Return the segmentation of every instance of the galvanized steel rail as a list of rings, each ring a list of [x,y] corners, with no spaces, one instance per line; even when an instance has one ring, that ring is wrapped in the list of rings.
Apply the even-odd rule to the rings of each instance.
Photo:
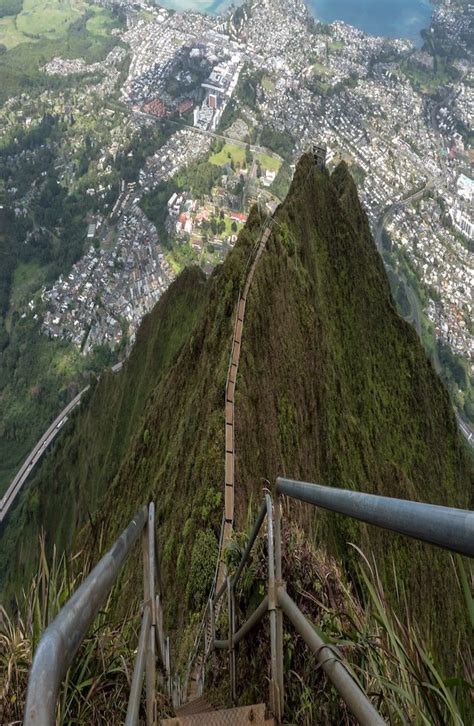
[[[267,492],[234,576],[227,578],[226,586],[219,589],[212,603],[215,607],[227,590],[228,614],[228,637],[224,639],[213,638],[213,648],[219,650],[228,650],[232,702],[236,700],[236,668],[235,649],[239,642],[261,621],[265,614],[269,614],[271,655],[270,706],[277,723],[282,723],[284,710],[283,622],[283,613],[287,616],[315,654],[322,668],[335,686],[349,709],[361,724],[368,726],[380,726],[385,723],[360,687],[340,654],[317,635],[313,627],[286,592],[285,585],[282,579],[281,520],[281,510],[279,501],[273,506],[272,498]],[[266,519],[267,527],[268,591],[259,605],[240,628],[236,630],[234,595],[236,586],[247,563],[256,540]],[[210,611],[211,622],[210,629],[215,636],[216,624],[213,619],[213,607]]]
[[[474,558],[474,512],[460,509],[405,500],[324,486],[282,478],[278,478],[276,486],[277,492],[326,509],[435,545]]]
[[[358,685],[346,666],[342,657],[334,647],[324,642],[290,596],[286,592],[283,587],[278,587],[277,592],[277,598],[281,607],[299,633],[316,656],[319,664],[333,684],[352,713],[360,723],[372,726],[380,726],[385,723]]]
[[[147,698],[147,724],[156,724],[156,695],[155,646],[162,657],[169,690],[170,686],[169,661],[169,640],[164,638],[161,625],[162,621],[161,604],[155,597],[155,559],[154,506],[152,502],[149,507],[143,506],[103,558],[99,562],[73,595],[63,607],[44,633],[35,652],[29,678],[24,719],[25,726],[50,726],[55,723],[58,694],[61,683],[87,631],[107,597],[126,559],[139,537],[143,536],[144,581],[145,587],[144,608],[140,638],[126,724],[132,726],[137,723],[144,668],[146,672]]]

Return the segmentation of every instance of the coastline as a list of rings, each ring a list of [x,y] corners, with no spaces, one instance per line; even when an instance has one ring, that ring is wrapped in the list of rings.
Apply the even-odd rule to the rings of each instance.
[[[430,25],[435,3],[431,0],[398,0],[404,6],[387,19],[387,13],[374,13],[374,9],[380,6],[379,2],[369,3],[369,7],[362,9],[360,3],[353,2],[354,12],[350,7],[350,0],[303,0],[308,11],[317,22],[329,24],[338,20],[354,27],[368,35],[387,38],[409,40],[417,47],[421,47],[423,43],[422,31],[427,30]],[[165,0],[159,4],[168,9],[172,9],[178,12],[188,12],[193,11],[216,16],[220,15],[226,16],[232,4],[236,7],[244,3],[225,0]],[[402,28],[400,24],[400,17],[406,17]]]

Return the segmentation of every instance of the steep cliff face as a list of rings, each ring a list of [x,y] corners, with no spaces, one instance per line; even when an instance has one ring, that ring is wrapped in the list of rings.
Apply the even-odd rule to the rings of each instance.
[[[263,477],[271,482],[282,474],[330,485],[466,507],[472,482],[448,399],[412,328],[396,315],[386,277],[347,167],[341,164],[331,177],[317,170],[308,155],[299,162],[288,197],[274,215],[273,230],[256,271],[247,303],[235,412],[237,460],[236,483],[237,526],[243,523],[250,502],[260,497]],[[262,217],[255,209],[229,258],[206,282],[198,270],[185,271],[143,323],[131,357],[117,377],[106,376],[97,384],[73,424],[43,466],[13,518],[3,542],[3,572],[20,526],[32,534],[38,522],[46,523],[49,537],[69,546],[80,529],[82,544],[91,548],[101,523],[112,540],[141,503],[152,497],[156,503],[169,625],[187,622],[190,610],[199,608],[214,567],[223,500],[224,462],[224,391],[235,306],[250,254],[261,232]],[[401,574],[416,616],[437,633],[443,627],[445,653],[453,646],[464,621],[461,602],[453,602],[447,614],[444,604],[454,580],[448,556],[411,542],[301,505],[292,505],[289,512],[303,524],[308,535],[340,557],[351,574],[350,540],[375,551],[389,589],[393,564]],[[23,567],[31,553],[20,546],[15,559]]]

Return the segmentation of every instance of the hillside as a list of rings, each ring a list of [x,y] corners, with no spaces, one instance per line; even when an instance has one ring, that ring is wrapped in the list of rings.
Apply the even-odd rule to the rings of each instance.
[[[238,526],[243,529],[249,505],[259,499],[264,477],[273,483],[278,473],[339,486],[457,506],[467,506],[472,487],[469,468],[447,395],[411,327],[396,315],[388,283],[351,178],[343,164],[330,176],[315,169],[311,156],[304,156],[298,165],[289,194],[275,214],[273,231],[257,269],[248,299],[236,401],[237,447],[236,505]],[[196,269],[185,270],[142,324],[132,356],[117,377],[104,376],[44,464],[11,519],[1,543],[1,571],[9,590],[32,570],[31,553],[40,522],[45,525],[48,539],[68,548],[79,543],[91,550],[102,525],[111,541],[141,503],[152,497],[156,503],[169,628],[189,622],[189,613],[201,607],[213,572],[222,508],[224,461],[223,397],[235,305],[250,253],[259,235],[263,219],[254,208],[234,250],[208,280]],[[348,539],[375,553],[387,590],[393,589],[392,574],[396,567],[416,619],[443,639],[437,655],[449,662],[465,623],[462,600],[450,599],[449,613],[444,606],[455,585],[448,554],[296,505],[293,512],[309,537],[343,559],[349,578],[353,573]]]

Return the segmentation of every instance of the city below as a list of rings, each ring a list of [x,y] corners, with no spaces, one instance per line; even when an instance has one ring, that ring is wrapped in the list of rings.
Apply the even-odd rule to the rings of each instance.
[[[31,132],[47,114],[62,121],[62,137],[5,162],[14,168],[50,149],[59,184],[78,190],[91,202],[85,219],[85,251],[74,264],[30,299],[22,314],[38,321],[46,337],[72,342],[85,356],[98,345],[128,349],[140,323],[185,264],[198,263],[208,275],[232,247],[253,203],[272,211],[286,194],[296,159],[315,142],[326,146],[328,167],[343,159],[349,164],[388,271],[401,286],[398,302],[422,338],[430,331],[473,369],[473,285],[472,150],[469,145],[474,105],[473,71],[465,39],[473,12],[447,0],[436,5],[429,32],[466,52],[454,58],[446,77],[437,78],[437,56],[414,46],[410,40],[373,37],[340,21],[325,26],[315,22],[301,0],[257,0],[223,16],[171,11],[142,0],[109,4],[124,13],[125,27],[112,30],[117,43],[101,64],[57,56],[45,64],[41,73],[56,78],[73,78],[77,84],[44,91],[34,101],[25,94],[7,100],[0,113],[2,131],[6,138],[19,123]],[[18,189],[13,175],[3,191],[20,219],[27,216],[36,188]],[[77,163],[86,145],[90,157]],[[145,136],[148,155],[140,147],[140,137]]]

